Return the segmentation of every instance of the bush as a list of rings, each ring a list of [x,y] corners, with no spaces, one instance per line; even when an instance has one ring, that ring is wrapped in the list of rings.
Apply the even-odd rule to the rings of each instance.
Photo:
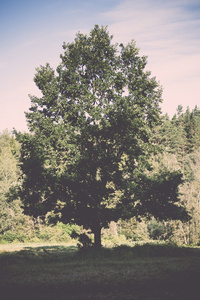
[[[22,243],[29,242],[68,242],[72,241],[70,236],[73,230],[80,232],[80,227],[77,225],[64,224],[60,222],[56,224],[58,225],[53,226],[42,224],[34,226],[33,225],[29,226],[23,226],[23,224],[15,227],[13,230],[9,230],[5,232],[6,233],[0,235],[0,243],[7,243],[18,242]]]
[[[58,222],[57,225],[53,226],[47,226],[43,225],[37,230],[36,235],[40,241],[61,242],[67,242],[71,241],[71,234],[73,230],[77,230],[78,232],[80,231],[80,227],[76,225],[64,224],[60,222]]]
[[[164,224],[162,222],[158,222],[155,218],[151,218],[153,219],[148,223],[147,229],[148,227],[148,232],[151,239],[156,240],[158,240],[163,239],[166,232],[166,230]]]
[[[0,242],[3,243],[7,242],[8,243],[12,243],[16,238],[16,234],[14,232],[10,231],[6,231],[3,235],[2,233],[0,237]]]
[[[81,230],[80,226],[79,226],[75,224],[65,224],[61,222],[58,222],[56,226],[56,228],[57,228],[62,230],[62,234],[65,235],[71,236],[72,232],[74,231],[80,234]]]
[[[127,241],[126,237],[124,236],[126,235],[122,235],[123,234],[119,235],[107,236],[102,236],[102,241],[103,245],[112,247],[116,245],[120,245],[126,243]]]
[[[133,240],[136,241],[149,241],[150,238],[149,235],[147,227],[147,224],[144,222],[139,222],[133,234]]]

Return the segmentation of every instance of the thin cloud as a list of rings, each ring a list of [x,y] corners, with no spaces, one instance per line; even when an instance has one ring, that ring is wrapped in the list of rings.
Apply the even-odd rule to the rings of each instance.
[[[4,30],[1,36],[1,42],[2,46],[0,50],[1,55],[0,66],[1,71],[0,75],[1,87],[0,91],[1,111],[1,130],[14,127],[20,130],[26,128],[24,112],[31,106],[28,94],[38,95],[38,91],[33,81],[35,68],[48,62],[55,69],[60,62],[60,55],[63,51],[62,46],[63,42],[70,42],[74,40],[75,35],[78,31],[88,34],[95,24],[108,25],[109,32],[115,36],[113,42],[128,44],[133,38],[136,42],[136,46],[140,48],[140,55],[148,55],[147,69],[151,71],[163,87],[163,112],[167,112],[171,115],[175,112],[179,103],[185,107],[189,105],[192,108],[199,103],[200,97],[199,81],[200,77],[200,0],[103,0],[98,2],[90,0],[85,1],[75,0],[67,4],[64,0],[57,1],[47,0],[44,5],[44,1],[32,1],[31,7],[27,1],[23,11],[9,6],[9,1],[5,2],[8,7],[0,21]],[[9,16],[7,12],[14,13]]]
[[[148,56],[148,64],[147,68],[151,70],[153,75],[157,77],[164,89],[163,96],[164,102],[163,107],[170,115],[174,114],[177,107],[177,101],[185,106],[193,104],[193,109],[196,104],[197,106],[200,99],[200,93],[196,86],[199,84],[200,72],[200,20],[199,16],[196,12],[197,8],[200,13],[200,7],[198,1],[162,1],[145,0],[133,1],[127,0],[118,5],[114,10],[104,13],[104,18],[109,20],[109,30],[114,36],[114,41],[127,43],[132,39],[136,40],[136,44],[140,49],[140,54],[144,54]]]

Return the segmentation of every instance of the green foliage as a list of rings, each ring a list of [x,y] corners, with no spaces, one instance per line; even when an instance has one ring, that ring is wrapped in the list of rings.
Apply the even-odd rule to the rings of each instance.
[[[147,225],[147,223],[143,221],[144,222],[139,222],[134,232],[133,233],[133,240],[137,242],[137,241],[141,241],[146,242],[144,241],[149,241],[149,235]]]
[[[167,168],[174,171],[179,170],[183,173],[184,177],[183,176],[184,182],[179,187],[179,197],[181,205],[186,208],[191,219],[184,223],[179,221],[167,222],[166,236],[172,241],[174,241],[179,244],[198,244],[200,236],[199,229],[199,217],[200,213],[199,198],[199,152],[200,134],[199,136],[200,128],[200,110],[196,107],[191,112],[188,107],[185,113],[183,111],[182,106],[178,106],[177,112],[171,120],[166,115],[163,120],[163,124],[156,128],[155,133],[154,141],[161,146],[165,150],[164,155],[167,159],[163,165],[164,159],[163,155],[160,157],[161,161],[153,159],[153,163],[158,170],[162,168]],[[174,157],[170,156],[166,153],[173,153]]]
[[[200,236],[200,207],[199,202],[200,174],[199,168],[200,162],[200,110],[196,107],[191,112],[188,107],[185,113],[181,104],[171,120],[168,115],[160,116],[161,89],[155,79],[150,77],[150,72],[146,71],[146,57],[140,57],[134,41],[126,45],[112,45],[112,38],[105,27],[95,26],[88,35],[77,33],[74,42],[62,45],[64,52],[61,56],[61,62],[55,72],[48,64],[38,67],[34,80],[43,95],[39,97],[31,96],[31,108],[26,115],[31,134],[15,132],[17,140],[7,130],[0,135],[0,242],[27,241],[60,241],[69,240],[73,229],[82,235],[79,225],[83,225],[86,229],[90,228],[95,235],[95,243],[99,246],[101,242],[101,229],[104,243],[119,244],[127,240],[142,241],[151,239],[166,240],[180,244],[199,244]],[[77,225],[69,225],[69,221]],[[182,221],[174,220],[178,218]]]
[[[128,220],[124,220],[120,219],[117,224],[118,224],[118,232],[120,235],[124,235],[127,239],[128,240],[129,240],[133,239],[134,231],[136,230],[138,222],[136,218],[137,217],[133,217]]]
[[[81,231],[81,230],[80,226],[79,226],[75,224],[63,224],[62,222],[58,222],[56,225],[57,228],[62,230],[63,233],[69,235],[70,237],[73,231],[74,231],[78,233],[82,232]]]
[[[189,216],[185,210],[184,206],[178,203],[179,200],[178,187],[182,182],[182,175],[180,171],[171,172],[165,170],[160,174],[156,174],[152,176],[150,175],[152,174],[144,175],[140,178],[140,185],[142,188],[142,192],[138,194],[140,197],[135,209],[137,210],[139,215],[143,215],[147,217],[154,216],[160,220],[177,219],[188,220]]]
[[[147,227],[147,223],[145,219],[141,219],[138,221],[136,217],[134,217],[128,220],[119,220],[117,224],[118,224],[118,231],[120,236],[122,236],[126,237],[126,240],[132,241],[149,241],[149,235]],[[125,241],[125,240],[123,241],[124,243]]]
[[[158,221],[154,218],[152,218],[148,224],[148,230],[150,239],[157,240],[164,239],[165,237],[166,231],[166,227],[163,222],[160,222]]]
[[[23,211],[21,207],[21,202],[18,198],[13,201],[10,201],[10,191],[17,183],[19,175],[18,159],[19,151],[19,145],[14,138],[8,131],[4,131],[4,132],[0,134],[0,234],[4,234],[8,231],[11,232],[15,228],[24,222]]]
[[[6,231],[4,234],[0,235],[0,243],[13,243],[17,242],[19,243],[44,242],[55,243],[68,242],[72,241],[71,235],[74,230],[79,233],[81,232],[81,228],[76,225],[64,224],[59,222],[54,226],[47,225],[40,221],[40,223],[36,220],[32,220],[30,217],[24,216],[24,219],[22,223],[15,226],[11,229]]]
[[[160,120],[161,89],[155,79],[150,77],[150,72],[145,70],[147,62],[146,57],[139,57],[139,51],[132,40],[127,46],[111,44],[112,38],[105,27],[100,27],[96,25],[91,31],[88,36],[80,33],[76,35],[74,42],[63,45],[64,52],[61,56],[61,62],[57,69],[57,73],[47,64],[38,68],[34,80],[42,94],[41,98],[31,96],[31,108],[26,115],[31,134],[15,133],[21,144],[21,155],[22,171],[24,175],[22,189],[18,192],[25,205],[26,213],[34,215],[44,215],[51,210],[55,220],[59,219],[65,223],[72,221],[86,228],[90,228],[95,235],[95,245],[100,246],[101,242],[101,229],[107,226],[112,221],[118,220],[121,215],[127,214],[125,206],[130,199],[128,193],[135,188],[135,179],[138,175],[138,171],[148,167],[148,158],[154,147],[151,141],[151,131]],[[136,199],[132,199],[133,204]]]
[[[163,118],[163,124],[159,125],[155,130],[154,141],[158,144],[163,146],[165,150],[171,153],[174,153],[180,162],[183,162],[184,157],[188,154],[199,148],[200,144],[200,110],[196,107],[191,112],[188,107],[185,114],[181,105],[177,108],[177,112],[170,121],[169,117],[166,114]]]
[[[200,235],[200,192],[199,194],[200,187],[200,151],[194,151],[186,156],[184,162],[184,168],[185,180],[184,184],[180,187],[180,198],[186,207],[191,218],[187,223],[182,225],[182,232],[184,233],[184,237],[186,244],[194,244],[194,245],[199,243]]]
[[[19,173],[19,169],[17,165],[18,161],[17,162],[17,157],[19,150],[19,146],[18,144],[10,133],[6,131],[4,131],[0,136],[0,198],[4,198],[13,184],[17,181]]]

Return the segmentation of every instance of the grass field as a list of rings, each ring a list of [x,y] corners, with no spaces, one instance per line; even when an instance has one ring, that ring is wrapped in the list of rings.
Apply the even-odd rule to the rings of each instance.
[[[196,248],[181,248],[164,245],[147,245],[131,247],[122,246],[111,249],[103,249],[96,253],[92,249],[80,252],[74,245],[61,245],[0,245],[0,299],[4,300],[10,299],[45,300],[66,299],[79,300],[90,299],[99,300],[108,299],[112,300],[123,299],[185,299],[200,300],[200,249]]]

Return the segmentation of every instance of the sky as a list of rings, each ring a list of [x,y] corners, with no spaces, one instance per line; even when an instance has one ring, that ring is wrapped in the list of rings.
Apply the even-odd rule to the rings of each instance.
[[[28,111],[31,105],[28,94],[39,96],[40,94],[33,80],[37,67],[44,65],[48,62],[55,70],[60,62],[60,56],[63,52],[62,46],[64,42],[69,43],[73,41],[77,32],[88,34],[95,24],[108,26],[108,32],[114,36],[113,42],[128,44],[133,38],[142,55],[148,56],[147,68],[163,88],[163,102],[161,106],[163,114],[168,113],[171,118],[176,112],[178,105],[183,105],[184,112],[188,106],[192,110],[195,106],[200,107],[200,0],[74,0],[0,0],[0,132],[6,129],[10,131],[14,128],[18,131],[28,131],[24,112]]]

